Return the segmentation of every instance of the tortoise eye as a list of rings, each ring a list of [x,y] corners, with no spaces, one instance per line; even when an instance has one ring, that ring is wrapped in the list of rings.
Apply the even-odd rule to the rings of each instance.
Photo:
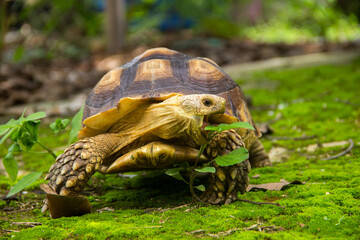
[[[210,107],[212,105],[212,101],[208,99],[204,99],[206,100],[203,100],[203,104],[207,107]]]

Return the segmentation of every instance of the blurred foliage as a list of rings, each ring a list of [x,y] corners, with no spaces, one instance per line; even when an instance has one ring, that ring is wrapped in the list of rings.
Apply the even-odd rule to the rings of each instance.
[[[276,1],[264,1],[265,5],[265,18],[263,22],[252,28],[248,28],[244,31],[244,35],[254,40],[270,42],[292,42],[318,40],[341,41],[355,40],[360,38],[360,32],[358,19],[354,13],[348,13],[348,16],[337,7],[337,1],[333,0],[321,0],[317,1],[311,0],[300,0],[296,1],[284,0]]]
[[[51,0],[53,1],[41,0],[35,1],[15,1],[15,4],[25,4],[19,14],[19,20],[27,22],[31,25],[33,29],[40,30],[46,33],[51,34],[56,32],[58,34],[64,33],[71,40],[75,40],[76,35],[75,33],[87,36],[93,36],[100,33],[103,26],[103,17],[95,10],[94,1],[89,0],[75,1]]]
[[[359,12],[359,6],[353,4],[349,7],[349,3],[344,7],[339,7],[339,1],[331,0],[300,0],[296,1],[288,0],[257,1],[259,5],[257,11],[257,16],[250,16],[249,11],[254,11],[250,5],[255,4],[256,1],[248,0],[201,0],[197,1],[185,0],[173,0],[169,1],[151,0],[140,0],[130,2],[128,13],[128,20],[130,23],[130,33],[142,32],[152,28],[159,28],[163,30],[169,30],[170,23],[173,31],[179,28],[192,28],[196,33],[225,38],[231,38],[244,37],[259,41],[270,42],[290,42],[318,40],[342,41],[353,40],[360,37],[359,23],[355,13]],[[169,24],[164,27],[165,21]],[[343,9],[352,9],[353,5],[353,11]]]
[[[199,0],[195,1],[189,0],[170,0],[166,1],[156,0],[139,0],[130,2],[128,8],[128,20],[130,24],[129,29],[131,33],[133,33],[155,27],[165,31],[178,30],[182,28],[191,28],[200,33],[205,33],[214,36],[229,38],[236,36],[238,33],[238,28],[231,18],[231,0]]]
[[[268,0],[199,0],[195,1],[187,0],[126,0],[128,42],[130,47],[138,46],[143,44],[150,45],[161,42],[163,36],[161,32],[178,32],[184,29],[190,29],[190,36],[198,36],[231,39],[239,39],[244,38],[262,42],[282,42],[289,43],[309,41],[352,41],[360,38],[359,18],[360,14],[360,1],[332,0]],[[0,36],[0,51],[5,31],[18,31],[25,40],[21,44],[25,45],[17,48],[13,48],[11,54],[6,58],[14,61],[25,61],[42,58],[49,59],[62,57],[79,58],[86,56],[90,49],[104,50],[105,15],[104,10],[106,0],[89,0],[73,1],[55,0],[51,1],[43,0],[0,0],[3,6],[0,12],[1,27]]]
[[[21,45],[14,49],[11,60],[15,61],[26,61],[41,58],[50,59],[54,57],[63,57],[78,58],[84,54],[89,47],[89,41],[84,41],[84,37],[94,37],[102,34],[104,23],[103,13],[98,12],[92,0],[72,1],[54,0],[50,1],[42,0],[35,0],[31,1],[25,0],[13,0],[11,1],[4,1],[6,4],[7,31],[18,31],[19,35],[24,39]],[[22,54],[25,50],[27,54]]]

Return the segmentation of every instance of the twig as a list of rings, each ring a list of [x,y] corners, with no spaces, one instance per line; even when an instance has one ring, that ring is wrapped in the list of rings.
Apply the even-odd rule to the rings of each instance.
[[[32,207],[29,209],[23,209],[17,210],[6,212],[7,215],[20,212],[30,211],[36,209],[41,209],[41,207]]]
[[[42,223],[38,222],[13,222],[10,224],[15,225],[21,226],[34,227],[40,225],[42,225]]]
[[[354,145],[354,143],[352,139],[349,139],[350,146],[344,151],[334,156],[329,157],[321,159],[319,160],[331,160],[342,156],[351,151]]]
[[[174,210],[186,207],[190,205],[191,204],[183,204],[185,205],[181,205],[173,208],[167,208],[163,209],[159,208],[153,208],[145,209],[145,211],[146,213],[151,212],[155,212],[153,211],[160,212],[165,212],[170,210]]]
[[[238,228],[234,228],[223,232],[219,232],[218,234],[207,234],[208,236],[218,238],[230,235],[231,234],[234,232],[239,231],[237,230],[241,230]]]
[[[307,136],[295,137],[281,136],[277,137],[273,136],[265,136],[265,138],[277,140],[303,140],[312,139],[318,137],[315,135],[311,135],[313,136]]]
[[[192,232],[187,232],[187,234],[197,234],[202,233],[206,231],[205,229],[197,229],[199,230],[190,231]]]
[[[36,143],[37,143],[50,154],[56,159],[57,157],[55,153],[49,148],[44,145],[37,140],[36,139]],[[32,131],[25,125],[25,128],[30,132]],[[26,108],[24,111],[25,113]]]
[[[274,205],[282,208],[285,209],[285,207],[280,205],[279,203],[265,202],[256,202],[244,199],[238,199],[237,201],[247,202],[252,204],[261,205]]]
[[[21,232],[18,230],[12,230],[8,229],[10,230],[5,229],[4,232],[10,233],[15,232]]]
[[[183,204],[185,205],[182,205],[172,208],[161,209],[157,212],[163,212],[171,210],[174,210],[182,208],[187,207],[190,205],[188,204]]]
[[[145,226],[143,227],[129,227],[131,228],[140,229],[147,228],[145,229],[150,228],[161,228],[164,226]]]
[[[253,230],[257,228],[258,228],[259,224],[255,224],[247,228],[243,228],[246,230]]]
[[[282,231],[284,230],[284,228],[273,225],[269,226],[260,226],[263,224],[256,224],[254,225],[253,225],[247,228],[243,228],[246,230],[254,230],[256,229],[261,232],[265,230],[269,230]]]

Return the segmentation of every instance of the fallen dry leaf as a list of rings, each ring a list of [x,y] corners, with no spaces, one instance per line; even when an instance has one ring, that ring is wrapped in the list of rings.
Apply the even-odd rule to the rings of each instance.
[[[282,190],[287,186],[293,184],[300,185],[305,184],[308,180],[304,182],[303,182],[296,180],[289,182],[283,179],[281,179],[280,182],[272,183],[268,183],[255,185],[251,184],[247,187],[247,191],[254,191],[259,190],[268,191],[278,191]]]

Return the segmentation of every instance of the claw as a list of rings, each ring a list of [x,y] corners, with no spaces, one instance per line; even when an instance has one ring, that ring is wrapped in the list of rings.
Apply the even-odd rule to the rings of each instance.
[[[231,150],[235,150],[236,149],[240,147],[233,142],[232,141],[228,141],[229,146],[230,144]]]
[[[60,192],[59,195],[66,196],[70,194],[70,190],[64,187],[63,187]]]
[[[229,134],[229,138],[237,145],[240,146],[244,146],[244,143],[240,140],[242,139],[239,139],[237,134]]]

